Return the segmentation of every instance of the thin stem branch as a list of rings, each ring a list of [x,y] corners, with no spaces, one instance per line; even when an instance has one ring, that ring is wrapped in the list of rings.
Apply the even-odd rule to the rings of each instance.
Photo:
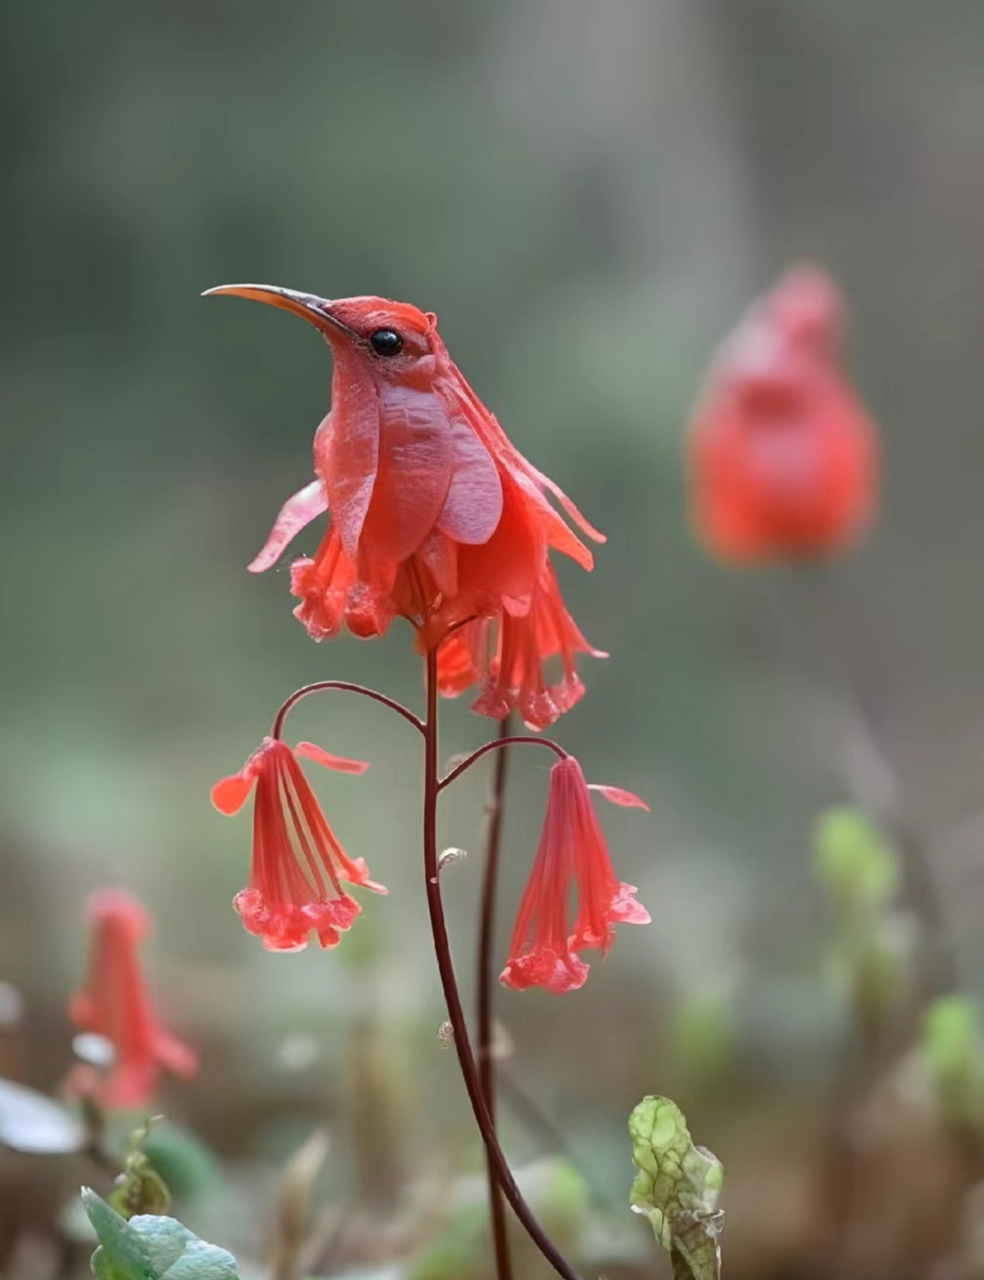
[[[296,704],[311,694],[322,691],[338,690],[356,693],[369,698],[389,708],[413,725],[419,732],[424,733],[424,723],[418,716],[397,701],[379,692],[356,683],[337,680],[327,680],[313,683],[298,689],[287,698],[278,711],[271,732],[273,738],[281,738],[286,716]]]
[[[491,1120],[495,1122],[495,1067],[493,1049],[494,935],[501,839],[504,817],[509,749],[501,744],[510,737],[511,717],[507,715],[500,723],[498,739],[501,748],[496,754],[489,807],[489,820],[482,889],[477,964],[477,1008],[478,1068],[483,1097]],[[505,1201],[497,1181],[491,1157],[486,1153],[488,1173],[490,1214],[497,1269],[501,1280],[512,1280],[513,1273],[509,1248]]]
[[[426,894],[437,963],[459,1063],[472,1110],[500,1186],[521,1223],[535,1245],[564,1280],[583,1280],[548,1237],[521,1193],[498,1142],[493,1121],[485,1104],[480,1078],[470,1044],[467,1025],[455,974],[441,895],[437,840],[437,804],[440,787],[438,771],[437,668],[436,650],[427,653],[427,713],[425,723],[424,865]]]
[[[466,771],[489,752],[497,750],[504,750],[510,746],[527,744],[545,747],[554,752],[557,757],[562,760],[567,758],[568,754],[560,745],[550,739],[528,735],[505,735],[487,742],[470,754],[444,777],[438,781],[438,790],[442,791],[453,783]]]

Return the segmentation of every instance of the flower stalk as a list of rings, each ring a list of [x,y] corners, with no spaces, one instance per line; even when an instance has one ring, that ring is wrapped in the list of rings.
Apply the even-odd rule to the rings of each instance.
[[[481,1081],[473,1053],[454,968],[443,905],[438,864],[437,809],[440,786],[438,770],[438,691],[436,650],[430,650],[426,657],[427,714],[424,723],[425,754],[424,767],[424,817],[423,821],[425,889],[437,963],[460,1067],[473,1113],[499,1186],[531,1240],[564,1280],[583,1280],[548,1237],[525,1200],[513,1176],[497,1139],[494,1122],[486,1104]]]
[[[504,744],[496,754],[489,807],[489,820],[481,899],[477,969],[477,999],[478,1065],[483,1096],[491,1119],[495,1122],[495,1068],[493,1047],[494,939],[501,842],[506,794],[509,746]],[[490,1218],[499,1280],[511,1280],[513,1275],[509,1247],[504,1197],[496,1179],[491,1159],[487,1154]],[[500,723],[497,741],[501,744],[510,738],[511,716],[507,715]]]

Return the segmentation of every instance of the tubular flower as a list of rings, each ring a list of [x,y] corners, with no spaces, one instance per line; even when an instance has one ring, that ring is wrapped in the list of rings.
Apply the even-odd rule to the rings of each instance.
[[[291,590],[301,600],[294,612],[316,641],[333,636],[344,626],[361,638],[383,634],[398,615],[416,627],[418,649],[429,652],[460,624],[476,620],[466,646],[478,650],[484,622],[498,620],[504,695],[480,698],[477,708],[498,716],[503,697],[510,705],[541,704],[530,718],[546,724],[579,697],[572,655],[592,652],[567,614],[548,558],[553,549],[591,570],[594,558],[551,503],[552,497],[586,536],[604,541],[559,488],[521,455],[453,363],[437,331],[436,317],[409,305],[370,296],[332,301],[269,286],[241,285],[212,290],[266,301],[304,317],[323,334],[333,351],[332,409],[315,433],[313,481],[286,502],[262,551],[249,567],[256,573],[270,568],[301,529],[330,508],[330,525],[314,555],[293,562]],[[559,652],[565,663],[564,684],[548,710],[550,692],[532,668]],[[486,681],[493,672],[488,660],[466,667],[473,679]],[[467,669],[458,664],[459,683]]]
[[[195,1051],[165,1030],[157,1019],[137,952],[152,928],[149,914],[135,899],[122,890],[108,889],[93,894],[86,907],[92,935],[87,985],[72,997],[68,1016],[81,1031],[99,1035],[112,1044],[115,1056],[112,1066],[106,1073],[84,1063],[73,1068],[65,1087],[74,1094],[94,1097],[107,1107],[136,1108],[149,1104],[155,1097],[162,1067],[184,1078],[194,1075],[198,1064]]]
[[[878,443],[876,429],[844,372],[840,349],[843,301],[833,281],[818,268],[792,268],[773,291],[753,306],[720,351],[691,424],[689,450],[692,522],[700,538],[712,552],[728,562],[814,557],[834,553],[859,535],[871,518],[878,500]]]
[[[585,982],[590,968],[577,953],[592,947],[608,954],[618,923],[649,923],[650,915],[635,899],[636,887],[618,881],[582,770],[575,758],[568,756],[551,769],[546,815],[530,878],[522,897],[513,930],[508,961],[499,981],[517,990],[535,986],[557,993],[578,989]],[[620,788],[600,787],[596,789],[615,803],[647,807],[638,798]],[[569,903],[572,884],[576,887],[578,906],[573,931],[570,926]]]
[[[248,887],[235,896],[234,905],[248,931],[260,937],[269,951],[303,950],[313,929],[323,949],[336,946],[362,909],[342,886],[344,882],[385,894],[386,888],[370,880],[365,861],[348,857],[327,821],[296,757],[301,756],[341,772],[360,773],[369,767],[365,763],[332,756],[312,743],[301,742],[293,750],[279,739],[267,737],[238,773],[216,783],[210,796],[217,810],[229,816],[239,811],[255,785],[252,863]]]
[[[471,709],[501,721],[515,709],[531,729],[547,728],[581,699],[585,690],[575,668],[575,655],[583,652],[602,659],[608,655],[588,644],[565,607],[553,567],[548,561],[524,614],[504,609],[497,619],[494,647],[491,638],[493,623],[488,619],[475,619],[457,630],[443,643],[439,651],[438,678],[441,693],[453,697],[475,683],[480,685],[480,694]],[[559,656],[562,676],[555,684],[547,684],[543,669],[546,661]]]

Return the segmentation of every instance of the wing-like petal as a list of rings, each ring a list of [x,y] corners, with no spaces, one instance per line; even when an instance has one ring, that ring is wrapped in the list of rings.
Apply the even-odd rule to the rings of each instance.
[[[503,503],[502,486],[497,469],[488,450],[468,424],[454,421],[451,425],[452,437],[452,473],[450,487],[438,521],[438,528],[459,543],[479,545],[487,542],[494,532],[502,515]]]
[[[400,385],[380,386],[380,442],[378,468],[371,503],[364,523],[362,541],[366,554],[381,560],[403,561],[417,550],[433,528],[445,504],[451,482],[453,450],[451,426],[439,395]]]
[[[277,516],[270,534],[262,550],[248,566],[249,571],[255,573],[263,572],[275,564],[285,548],[304,527],[327,509],[328,505],[323,483],[320,479],[316,479],[288,499]]]
[[[355,558],[376,481],[380,449],[380,407],[376,386],[354,358],[342,356],[336,352],[336,376],[334,381],[332,410],[319,427],[315,440],[315,469],[325,482],[333,522],[338,529],[344,550],[351,559]],[[339,395],[339,386],[345,386],[344,394]],[[347,361],[343,371],[341,364],[342,358]]]

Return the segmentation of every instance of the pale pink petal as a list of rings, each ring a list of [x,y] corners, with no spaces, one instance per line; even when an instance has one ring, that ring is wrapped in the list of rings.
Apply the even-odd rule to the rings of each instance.
[[[454,421],[451,425],[452,435],[452,474],[450,487],[437,523],[439,529],[457,542],[480,546],[489,540],[499,523],[503,507],[503,496],[501,480],[489,451],[468,424]]]
[[[319,515],[326,511],[328,506],[323,484],[320,479],[316,479],[288,499],[277,516],[270,534],[262,550],[248,566],[249,572],[262,573],[276,563],[285,548],[302,529]]]
[[[439,395],[404,385],[382,385],[378,394],[380,432],[378,464],[372,496],[362,530],[360,549],[368,556],[397,564],[418,550],[436,523],[446,501],[451,482],[453,453],[451,425]]]
[[[610,802],[621,806],[640,808],[650,813],[650,806],[641,798],[628,790],[618,787],[599,784],[588,784],[588,789],[599,793]]]
[[[367,771],[370,766],[368,762],[351,759],[330,754],[317,745],[310,742],[305,741],[297,744],[294,750],[294,755],[306,758],[334,771],[353,774],[361,774]]]

